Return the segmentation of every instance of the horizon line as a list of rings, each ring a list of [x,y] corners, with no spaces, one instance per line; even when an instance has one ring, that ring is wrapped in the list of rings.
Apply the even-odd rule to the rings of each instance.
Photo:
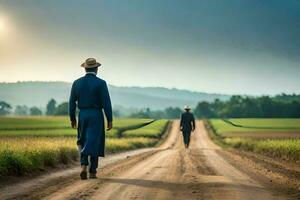
[[[290,93],[282,92],[274,94],[247,94],[235,93],[236,94],[229,93],[219,92],[199,91],[191,90],[184,88],[171,87],[159,86],[139,86],[133,85],[123,86],[111,84],[107,84],[114,87],[129,88],[159,88],[163,89],[176,90],[189,92],[194,93],[204,93],[212,95],[217,95],[232,96],[236,95],[245,96],[250,96],[254,97],[263,96],[274,96],[283,94],[290,95],[300,95],[300,93],[294,92]],[[8,84],[27,83],[65,83],[72,84],[72,82],[59,80],[25,80],[23,81],[5,81],[1,82],[0,80],[0,84]]]

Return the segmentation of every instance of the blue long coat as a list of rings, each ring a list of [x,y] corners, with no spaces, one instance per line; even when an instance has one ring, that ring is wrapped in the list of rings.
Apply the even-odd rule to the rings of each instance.
[[[112,122],[112,109],[111,102],[106,82],[98,77],[92,73],[87,73],[86,75],[74,81],[73,83],[69,100],[69,110],[70,120],[72,121],[76,119],[76,105],[79,109],[78,132],[78,137],[77,144],[82,146],[81,153],[85,155],[98,156],[104,157],[105,143],[105,129],[103,111],[104,110],[107,120],[107,121]]]

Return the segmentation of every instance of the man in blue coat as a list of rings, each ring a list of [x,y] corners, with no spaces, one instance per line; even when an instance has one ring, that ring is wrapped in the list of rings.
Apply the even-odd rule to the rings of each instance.
[[[87,179],[87,166],[89,166],[89,178],[96,178],[98,163],[98,157],[104,157],[105,141],[105,131],[103,109],[107,120],[107,130],[112,129],[112,109],[111,102],[106,82],[95,75],[97,75],[98,67],[102,65],[93,58],[88,58],[81,66],[85,69],[86,75],[74,81],[71,91],[69,102],[69,114],[72,128],[77,128],[76,111],[76,106],[79,109],[78,124],[77,132],[78,130],[77,143],[80,154],[80,161],[82,169],[80,175],[81,179]]]

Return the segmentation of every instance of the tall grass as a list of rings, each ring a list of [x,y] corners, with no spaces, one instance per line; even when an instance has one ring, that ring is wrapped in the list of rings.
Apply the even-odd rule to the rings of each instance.
[[[237,136],[235,137],[226,137],[226,132],[232,131],[238,133],[242,133],[250,129],[246,129],[232,126],[226,123],[221,120],[211,120],[205,123],[208,129],[213,140],[219,144],[224,147],[230,147],[261,154],[266,155],[273,158],[278,158],[291,161],[300,162],[300,139],[293,139],[289,138],[281,139],[273,139],[267,138],[263,139],[257,138],[241,138]],[[287,130],[279,130],[282,132],[287,132],[287,137],[289,132],[289,131],[295,127],[299,126],[298,122],[300,121],[299,119],[233,119],[234,123],[239,123],[243,125],[264,126],[268,127],[272,126],[277,127],[287,127]],[[258,130],[259,131],[266,131],[266,129]],[[256,129],[252,130],[253,132],[257,131]],[[273,132],[276,134],[276,131]]]
[[[0,117],[0,176],[15,175],[20,175],[36,171],[43,170],[48,167],[54,167],[60,164],[67,164],[78,159],[78,154],[76,140],[77,130],[70,128],[69,117]],[[106,132],[106,152],[111,153],[139,148],[154,146],[158,141],[158,139],[140,137],[143,135],[138,135],[138,138],[118,138],[121,132],[130,129],[140,128],[152,122],[152,119],[116,119],[114,122],[114,128],[111,130]]]
[[[47,167],[54,167],[60,164],[67,164],[78,159],[78,153],[75,138],[67,138],[31,137],[2,137],[0,141],[0,176],[15,175],[22,175],[36,171],[43,170]],[[159,141],[156,139],[147,138],[139,137],[141,138],[106,139],[106,153],[112,153],[140,148],[149,147],[154,145]]]
[[[225,140],[226,144],[228,144],[233,147],[236,148],[263,154],[273,157],[281,158],[287,160],[300,161],[300,140],[298,139],[286,139],[278,140],[272,139],[260,140],[252,139],[232,138],[226,138]]]
[[[71,138],[28,138],[24,137],[20,138],[16,137],[2,137],[0,141],[0,175],[19,175],[33,171],[36,171],[40,169],[44,169],[46,167],[53,167],[61,163],[67,164],[72,160],[76,159],[78,155],[75,144],[75,140]]]

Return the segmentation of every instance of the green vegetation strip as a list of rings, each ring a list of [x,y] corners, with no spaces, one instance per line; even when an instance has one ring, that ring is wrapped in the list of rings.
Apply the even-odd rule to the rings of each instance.
[[[49,167],[54,167],[61,164],[67,164],[78,159],[78,153],[76,143],[76,137],[77,133],[76,129],[69,128],[69,121],[68,117],[20,117],[16,118],[0,118],[0,176],[4,177],[10,175],[18,175],[29,174],[36,171],[44,170]],[[107,138],[106,143],[106,152],[112,153],[140,148],[151,147],[159,142],[159,138],[164,131],[168,121],[166,120],[153,121],[152,119],[116,119],[114,122],[114,128],[106,133]],[[137,132],[129,134],[131,136],[119,138],[121,133],[129,131],[134,131],[136,128]],[[68,126],[68,128],[63,127]]]
[[[300,139],[286,139],[280,140],[270,139],[262,140],[239,138],[225,138],[225,143],[235,148],[262,154],[267,155],[271,157],[275,157],[287,160],[299,161],[300,159]]]
[[[70,126],[69,118],[67,117],[49,117],[43,116],[45,117],[0,117],[0,130],[30,130],[51,129],[56,129],[69,128]]]
[[[224,122],[230,125],[237,127],[252,129],[284,129],[282,130],[291,129],[300,129],[300,126],[293,126],[295,127],[291,126],[293,127],[287,126],[282,127],[272,126],[250,126],[238,124],[234,123],[233,120],[226,119],[222,119]]]
[[[78,134],[76,129],[71,129],[70,126],[68,117],[14,117],[16,118],[10,117],[0,117],[0,137],[3,136],[7,137],[9,136],[28,137],[32,136],[33,137],[61,137],[59,136],[68,137],[74,137]],[[112,138],[119,137],[121,133],[125,130],[129,130],[142,127],[154,121],[151,119],[127,119],[115,119],[114,124],[114,128],[111,130],[106,132],[106,137]]]
[[[60,164],[67,164],[78,159],[78,154],[75,138],[52,138],[46,137],[32,138],[2,137],[0,143],[0,176],[17,175],[21,175],[43,170],[47,167],[54,167]],[[109,153],[113,153],[121,151],[154,146],[158,141],[158,139],[138,137],[140,138],[109,139],[106,140],[106,151]]]
[[[224,147],[231,147],[244,150],[262,154],[272,157],[276,157],[285,160],[290,160],[294,161],[299,162],[300,158],[300,139],[259,139],[241,138],[237,137],[233,138],[226,138],[226,131],[233,132],[233,128],[235,132],[244,132],[240,129],[236,129],[236,127],[232,128],[233,126],[228,127],[226,126],[230,126],[221,121],[223,120],[210,120],[205,122],[206,127],[212,139],[218,144]],[[292,126],[300,120],[298,119],[294,119],[290,121],[283,119],[259,119],[257,124],[263,124],[272,123],[276,126],[281,126],[283,125],[288,126]],[[238,119],[242,121],[246,121],[250,119]],[[254,123],[254,120],[250,120],[251,123]]]
[[[126,137],[139,137],[156,138],[160,138],[164,132],[168,124],[168,120],[157,120],[148,125],[134,130],[128,130],[124,132],[123,131],[123,136]]]
[[[220,119],[214,119],[210,120],[210,122],[216,132],[221,135],[230,132],[230,133],[237,132],[241,133],[244,132],[267,132],[265,131],[272,132],[300,132],[300,119],[279,119],[281,118],[273,119],[264,119],[242,118],[239,118],[235,119],[229,119],[232,123],[241,125],[244,127],[238,126],[234,126],[231,124],[227,123]],[[247,128],[247,127],[251,127],[252,128]]]

